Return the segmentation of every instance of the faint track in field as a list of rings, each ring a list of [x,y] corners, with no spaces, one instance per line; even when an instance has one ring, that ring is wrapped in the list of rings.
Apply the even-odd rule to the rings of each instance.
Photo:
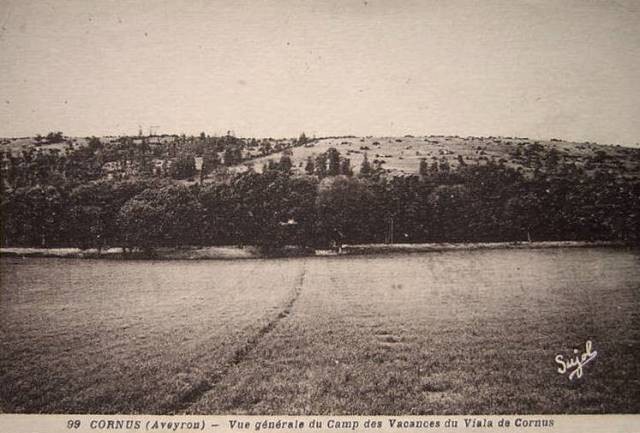
[[[161,409],[161,413],[166,414],[184,413],[189,407],[195,403],[204,395],[215,387],[226,375],[231,368],[242,363],[263,338],[270,334],[281,321],[290,315],[294,305],[301,294],[306,274],[306,260],[302,266],[302,270],[296,278],[292,295],[277,315],[271,319],[240,347],[234,352],[230,359],[207,380],[203,380],[175,401],[165,406]]]

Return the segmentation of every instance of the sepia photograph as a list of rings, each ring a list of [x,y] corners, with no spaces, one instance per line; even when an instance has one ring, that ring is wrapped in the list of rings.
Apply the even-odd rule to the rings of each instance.
[[[317,0],[145,0],[0,0],[0,425],[14,415],[301,416],[357,417],[327,419],[319,430],[363,430],[359,416],[370,416],[390,431],[424,431],[431,416],[462,416],[459,428],[497,427],[491,416],[514,416],[512,426],[549,431],[556,415],[639,415],[640,405],[640,1],[547,0]],[[144,424],[95,418],[87,430],[142,429]],[[237,430],[237,420],[207,429]],[[266,422],[250,429],[279,430]],[[640,431],[637,417],[626,431]],[[65,430],[81,426],[65,419]]]

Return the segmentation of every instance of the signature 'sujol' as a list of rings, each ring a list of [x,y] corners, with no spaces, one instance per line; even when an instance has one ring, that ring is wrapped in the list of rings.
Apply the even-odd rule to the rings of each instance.
[[[575,378],[581,378],[583,374],[583,367],[595,358],[598,352],[592,349],[592,342],[588,339],[585,344],[585,351],[580,354],[578,350],[574,348],[573,353],[577,356],[565,360],[561,354],[555,356],[555,362],[561,366],[557,369],[558,373],[563,374],[570,370],[569,379],[572,380]]]

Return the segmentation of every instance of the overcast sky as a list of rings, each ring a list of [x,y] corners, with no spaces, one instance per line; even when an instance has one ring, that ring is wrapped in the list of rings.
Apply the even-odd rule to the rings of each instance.
[[[640,1],[387,1],[377,0],[355,1],[109,1],[105,0],[53,1],[0,0],[0,136],[20,136],[59,130],[68,135],[130,134],[153,125],[161,132],[223,134],[229,129],[241,136],[296,136],[304,130],[308,135],[371,135],[438,134],[523,136],[627,144],[640,143]]]

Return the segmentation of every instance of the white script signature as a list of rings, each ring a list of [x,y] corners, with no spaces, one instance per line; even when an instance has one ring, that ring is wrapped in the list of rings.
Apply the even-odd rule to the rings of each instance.
[[[563,374],[570,370],[569,379],[573,381],[574,377],[581,378],[583,374],[583,367],[591,361],[597,356],[597,351],[592,350],[592,342],[588,340],[585,345],[585,351],[580,354],[578,350],[574,348],[573,352],[575,356],[565,360],[562,354],[556,355],[555,362],[561,366],[557,369],[558,373]]]

